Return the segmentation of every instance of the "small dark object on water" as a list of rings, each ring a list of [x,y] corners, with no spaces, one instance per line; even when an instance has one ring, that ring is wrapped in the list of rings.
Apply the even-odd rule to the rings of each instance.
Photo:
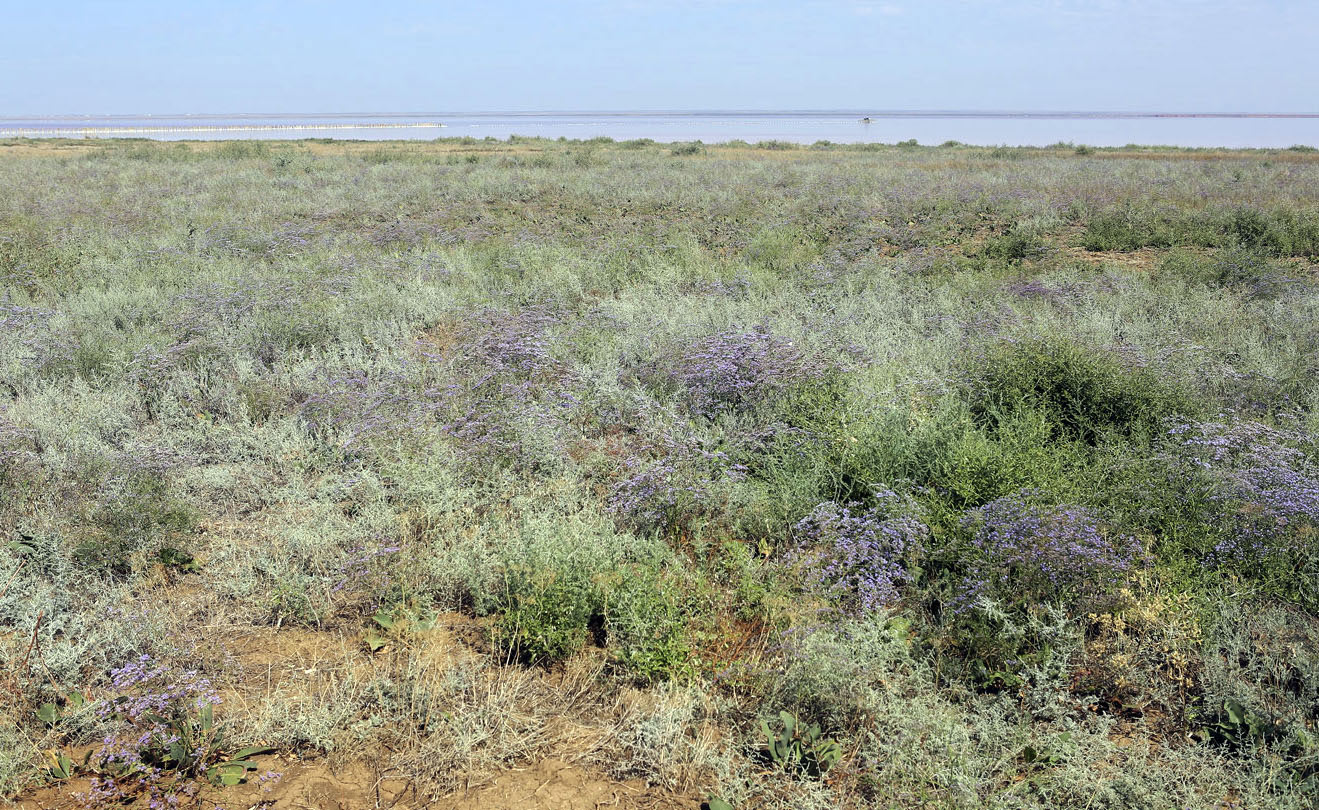
[[[867,124],[872,123],[872,119],[869,117],[864,117],[859,121],[862,123]]]

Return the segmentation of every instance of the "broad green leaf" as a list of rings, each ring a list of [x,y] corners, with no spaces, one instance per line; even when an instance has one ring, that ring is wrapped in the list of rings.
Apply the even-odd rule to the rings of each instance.
[[[59,718],[60,713],[58,707],[51,703],[44,703],[36,712],[36,716],[48,725],[54,725]]]
[[[1244,723],[1246,719],[1244,707],[1240,703],[1235,700],[1230,699],[1225,701],[1224,706],[1230,722],[1235,725],[1240,725]]]

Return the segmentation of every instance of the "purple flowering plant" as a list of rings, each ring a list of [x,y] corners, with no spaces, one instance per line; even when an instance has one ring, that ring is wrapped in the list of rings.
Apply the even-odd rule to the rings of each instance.
[[[663,433],[647,452],[624,459],[620,467],[620,478],[613,484],[606,501],[607,509],[632,527],[644,530],[671,531],[694,520],[715,516],[726,506],[727,486],[746,478],[746,466],[738,463],[725,451],[694,435],[679,436]]]
[[[910,503],[889,489],[879,489],[874,495],[874,505],[822,503],[794,526],[795,547],[789,554],[789,559],[801,572],[807,589],[825,598],[843,612],[856,615],[872,613],[898,600],[900,588],[915,578],[914,561],[923,551],[929,536],[929,528],[916,517]]]
[[[1139,539],[1110,532],[1091,509],[1069,505],[1040,505],[1038,491],[1024,490],[966,512],[960,524],[969,534],[969,543],[961,550],[966,571],[953,603],[955,612],[964,613],[987,600],[1010,603],[1059,601],[1067,605],[1092,604],[1114,593],[1131,569],[1145,556]]]
[[[1210,506],[1221,518],[1214,523],[1214,546],[1205,553],[1205,564],[1238,568],[1249,563],[1281,563],[1287,568],[1312,548],[1319,523],[1319,464],[1315,463],[1316,438],[1300,424],[1273,426],[1253,421],[1230,420],[1175,423],[1167,432],[1168,446],[1162,459],[1208,481]]]
[[[800,384],[817,380],[836,368],[826,359],[808,354],[789,339],[772,333],[763,325],[747,330],[727,330],[700,338],[680,347],[674,352],[639,369],[638,377],[650,384],[675,388],[692,412],[701,416],[712,417],[721,413],[745,411]]]
[[[182,801],[196,802],[203,779],[219,786],[240,784],[258,766],[248,758],[274,749],[256,745],[233,751],[224,724],[215,722],[214,707],[222,702],[208,679],[193,671],[179,671],[146,655],[110,672],[115,696],[102,701],[96,713],[117,726],[89,756],[88,765],[96,774],[88,791],[79,797],[85,807],[119,806],[142,798],[152,810],[179,806]]]

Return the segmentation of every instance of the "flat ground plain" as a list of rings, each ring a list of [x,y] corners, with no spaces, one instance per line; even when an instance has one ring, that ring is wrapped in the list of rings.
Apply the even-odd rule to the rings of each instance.
[[[0,791],[23,806],[426,807],[717,807],[752,808],[1311,807],[1319,795],[1317,555],[1319,156],[1309,150],[1213,150],[623,143],[450,140],[432,143],[32,141],[0,142],[0,530]]]

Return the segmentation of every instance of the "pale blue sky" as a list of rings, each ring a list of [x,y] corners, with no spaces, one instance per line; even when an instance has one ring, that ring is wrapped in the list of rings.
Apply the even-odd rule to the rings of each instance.
[[[101,113],[716,109],[955,109],[1245,111],[1319,111],[1319,3],[1308,0],[925,0],[619,0],[424,2],[393,0],[177,0],[24,2],[0,0],[0,114]]]

